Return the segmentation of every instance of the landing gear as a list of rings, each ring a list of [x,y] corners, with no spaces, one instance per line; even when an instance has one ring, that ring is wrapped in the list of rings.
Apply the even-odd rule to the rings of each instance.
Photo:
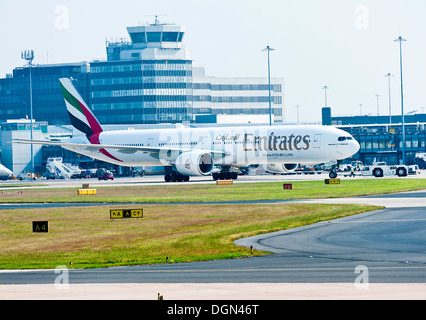
[[[213,180],[217,181],[218,180],[237,180],[238,178],[238,174],[235,172],[231,171],[228,169],[224,168],[221,172],[217,172],[213,173]]]
[[[335,179],[337,176],[337,172],[335,170],[331,170],[329,174],[329,176],[331,179]]]
[[[178,173],[167,173],[164,178],[165,182],[187,182],[191,179],[190,178],[189,176],[185,176]]]

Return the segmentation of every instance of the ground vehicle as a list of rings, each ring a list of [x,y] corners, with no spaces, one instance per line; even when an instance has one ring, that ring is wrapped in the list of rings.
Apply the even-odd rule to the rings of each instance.
[[[25,172],[22,172],[17,178],[17,179],[22,181],[23,180],[37,180],[37,176],[33,173],[27,172],[29,173]]]
[[[388,165],[384,162],[376,162],[372,164],[374,165],[368,166],[364,166],[362,170],[362,175],[365,176],[369,176],[373,175],[375,177],[380,177],[392,175],[396,175],[400,177],[407,176],[408,172],[408,170],[407,166],[403,165]]]
[[[44,178],[48,180],[50,179],[54,180],[55,179],[59,179],[59,176],[54,172],[50,172],[48,171],[44,173],[43,176]]]
[[[141,170],[133,170],[132,172],[132,176],[134,177],[138,175],[138,176],[143,177],[144,175],[144,171],[143,169]]]
[[[71,177],[71,179],[83,179],[90,178],[90,170],[81,170],[80,173],[74,173]]]
[[[107,171],[102,171],[98,176],[98,180],[106,180],[111,179],[109,180],[114,180],[114,176],[111,171],[105,170]]]
[[[420,170],[418,165],[411,165],[409,166],[408,167],[408,174],[413,175],[420,174]]]

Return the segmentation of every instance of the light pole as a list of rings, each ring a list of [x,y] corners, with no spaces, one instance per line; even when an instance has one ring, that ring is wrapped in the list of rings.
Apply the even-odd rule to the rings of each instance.
[[[21,52],[21,58],[27,61],[28,62],[29,70],[30,93],[30,117],[31,125],[30,123],[31,133],[31,140],[33,140],[33,106],[32,85],[32,62],[34,58],[34,51],[32,50],[26,50]],[[34,156],[34,151],[33,144],[31,144],[31,163],[32,171],[33,175],[35,173]]]
[[[391,75],[393,77],[394,75],[390,73],[389,73],[384,77],[388,77],[388,82],[389,98],[389,118],[390,122],[389,122],[391,126],[392,121],[391,110],[391,90],[390,79]]]
[[[381,95],[377,94],[376,93],[377,103],[377,116],[379,116],[379,96]]]
[[[406,148],[405,143],[405,122],[404,115],[403,94],[403,75],[402,54],[402,42],[408,41],[400,36],[395,40],[393,41],[398,42],[399,42],[400,52],[400,68],[401,88],[401,107],[402,127],[402,164],[406,165],[404,164],[406,163],[405,159],[406,155],[405,152]]]
[[[300,106],[298,105],[296,105],[297,113],[297,123],[299,124],[300,123],[299,120],[299,110]]]
[[[324,87],[321,89],[324,89],[325,93],[325,107],[327,107],[327,90],[328,88],[325,84]]]
[[[274,51],[276,49],[274,49],[269,46],[266,47],[266,48],[261,51],[267,51],[268,53],[268,74],[269,92],[269,118],[270,126],[272,126],[272,114],[271,97],[271,86],[270,69],[270,51]]]

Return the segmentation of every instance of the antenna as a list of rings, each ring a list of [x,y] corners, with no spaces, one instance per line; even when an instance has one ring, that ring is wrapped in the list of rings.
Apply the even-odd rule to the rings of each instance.
[[[25,51],[21,51],[21,58],[27,61],[28,61],[29,66],[30,64],[31,66],[34,59],[34,50],[23,50]]]
[[[154,24],[155,25],[159,25],[160,23],[159,19],[157,18],[161,16],[161,17],[168,16],[166,15],[144,15],[147,17],[155,17]]]

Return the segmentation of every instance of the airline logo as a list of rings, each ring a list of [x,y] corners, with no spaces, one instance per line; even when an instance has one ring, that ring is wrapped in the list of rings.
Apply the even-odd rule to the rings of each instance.
[[[246,133],[244,137],[243,144],[244,151],[271,151],[304,150],[308,150],[310,147],[310,135],[304,135],[306,136],[292,134],[289,136],[275,136],[273,132],[268,136],[255,136],[254,134]]]
[[[89,108],[81,97],[72,85],[69,79],[61,79],[60,83],[62,91],[66,104],[70,119],[72,124],[75,128],[83,133],[87,136],[103,132],[103,130],[101,126],[92,113]]]
[[[85,134],[88,138],[91,144],[100,144],[99,134],[103,132],[102,127],[93,114],[83,99],[73,85],[69,79],[60,79],[61,88],[66,104],[68,112],[72,125],[79,131]],[[123,161],[113,156],[103,148],[98,151],[104,155],[116,161],[123,162]]]

